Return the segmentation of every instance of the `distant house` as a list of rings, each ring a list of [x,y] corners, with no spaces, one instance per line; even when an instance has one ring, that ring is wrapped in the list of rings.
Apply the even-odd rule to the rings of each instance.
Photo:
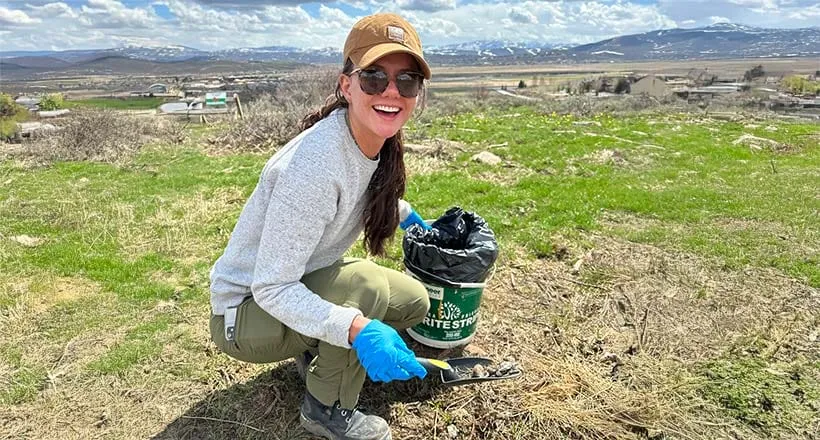
[[[668,87],[664,81],[654,75],[649,75],[642,78],[630,86],[630,93],[634,95],[643,94],[650,96],[657,97],[668,95],[672,93],[671,89]]]
[[[30,111],[35,111],[39,110],[40,98],[36,97],[31,97],[23,95],[16,98],[15,103],[24,107]]]
[[[171,93],[168,86],[165,84],[160,83],[156,83],[151,85],[145,90],[137,91],[133,91],[130,93],[132,96],[149,97],[163,97],[176,96],[176,93]]]
[[[164,94],[168,93],[168,89],[167,85],[159,83],[155,83],[157,84],[153,84],[148,87],[148,92],[154,94]]]

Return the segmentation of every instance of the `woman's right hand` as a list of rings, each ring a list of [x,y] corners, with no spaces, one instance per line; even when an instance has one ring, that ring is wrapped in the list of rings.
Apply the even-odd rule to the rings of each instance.
[[[370,322],[355,335],[352,346],[371,380],[387,382],[394,380],[405,380],[415,377],[424,378],[427,372],[421,364],[416,360],[415,355],[406,345],[395,329],[377,320],[370,320]]]

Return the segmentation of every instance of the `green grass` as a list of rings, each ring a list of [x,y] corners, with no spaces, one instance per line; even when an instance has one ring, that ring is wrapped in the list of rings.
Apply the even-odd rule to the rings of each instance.
[[[759,359],[743,358],[713,360],[702,366],[702,374],[710,380],[705,382],[702,392],[704,396],[725,408],[736,418],[767,433],[783,425],[810,428],[812,419],[816,415],[805,402],[820,402],[820,386],[811,372],[820,368],[820,363],[788,365],[770,364]]]
[[[130,97],[128,98],[94,98],[71,100],[66,100],[64,104],[66,108],[80,108],[84,107],[97,108],[117,109],[122,110],[141,110],[154,109],[160,106],[165,100],[164,98],[152,97]]]
[[[142,361],[148,360],[160,353],[162,349],[163,340],[159,338],[157,334],[168,329],[170,320],[166,317],[160,317],[160,319],[143,324],[129,331],[124,340],[87,366],[89,369],[104,374],[109,374],[122,372]]]
[[[753,130],[753,134],[786,143],[794,150],[784,153],[752,150],[748,145],[733,145],[733,141],[748,130],[736,123],[700,123],[675,115],[649,126],[645,117],[630,117],[617,120],[604,114],[591,119],[601,125],[578,125],[572,116],[545,115],[523,108],[501,114],[466,114],[437,120],[425,133],[480,145],[508,143],[492,151],[502,158],[536,171],[507,187],[469,178],[483,168],[478,164],[469,164],[461,169],[423,176],[412,185],[422,213],[438,214],[443,206],[460,204],[485,216],[504,242],[523,243],[535,252],[544,247],[543,240],[552,233],[601,228],[602,214],[615,212],[631,218],[652,220],[652,229],[615,226],[616,233],[634,240],[670,245],[701,254],[722,258],[733,268],[748,264],[775,267],[820,287],[820,260],[815,252],[797,253],[793,242],[817,243],[820,227],[813,219],[820,208],[815,192],[820,155],[816,142],[817,124],[777,124],[778,131]],[[791,237],[787,240],[773,239],[772,230],[742,230],[722,224],[733,221],[764,224]],[[604,149],[618,150],[626,160],[622,165],[595,162],[594,155]],[[527,201],[536,202],[528,209]]]

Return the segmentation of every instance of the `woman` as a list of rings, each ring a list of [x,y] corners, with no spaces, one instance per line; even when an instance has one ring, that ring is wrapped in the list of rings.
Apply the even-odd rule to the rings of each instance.
[[[411,116],[424,80],[430,78],[430,68],[424,60],[418,34],[408,22],[395,14],[375,14],[356,22],[344,45],[344,66],[334,95],[321,110],[304,118],[303,131],[267,161],[257,186],[243,210],[223,255],[217,260],[211,272],[212,339],[222,352],[242,361],[264,363],[296,357],[300,372],[305,371],[306,393],[301,409],[301,424],[311,433],[331,439],[391,439],[390,429],[384,419],[355,409],[366,374],[374,381],[405,380],[427,374],[396,332],[422,321],[430,304],[423,284],[403,274],[368,261],[341,257],[363,231],[365,249],[372,255],[384,254],[386,241],[394,234],[399,222],[397,204],[405,189],[401,128]]]

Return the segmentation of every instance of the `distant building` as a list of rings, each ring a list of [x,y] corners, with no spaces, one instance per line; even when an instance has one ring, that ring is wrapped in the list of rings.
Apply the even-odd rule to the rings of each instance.
[[[39,110],[40,97],[31,97],[23,95],[16,98],[15,103],[24,107],[30,111],[35,111]]]
[[[157,84],[153,84],[148,87],[148,92],[156,95],[157,94],[164,94],[168,93],[168,89],[167,85],[159,83],[155,83]]]
[[[649,75],[642,78],[630,86],[630,93],[634,95],[643,94],[654,97],[659,97],[671,94],[671,90],[664,81],[654,75]]]

